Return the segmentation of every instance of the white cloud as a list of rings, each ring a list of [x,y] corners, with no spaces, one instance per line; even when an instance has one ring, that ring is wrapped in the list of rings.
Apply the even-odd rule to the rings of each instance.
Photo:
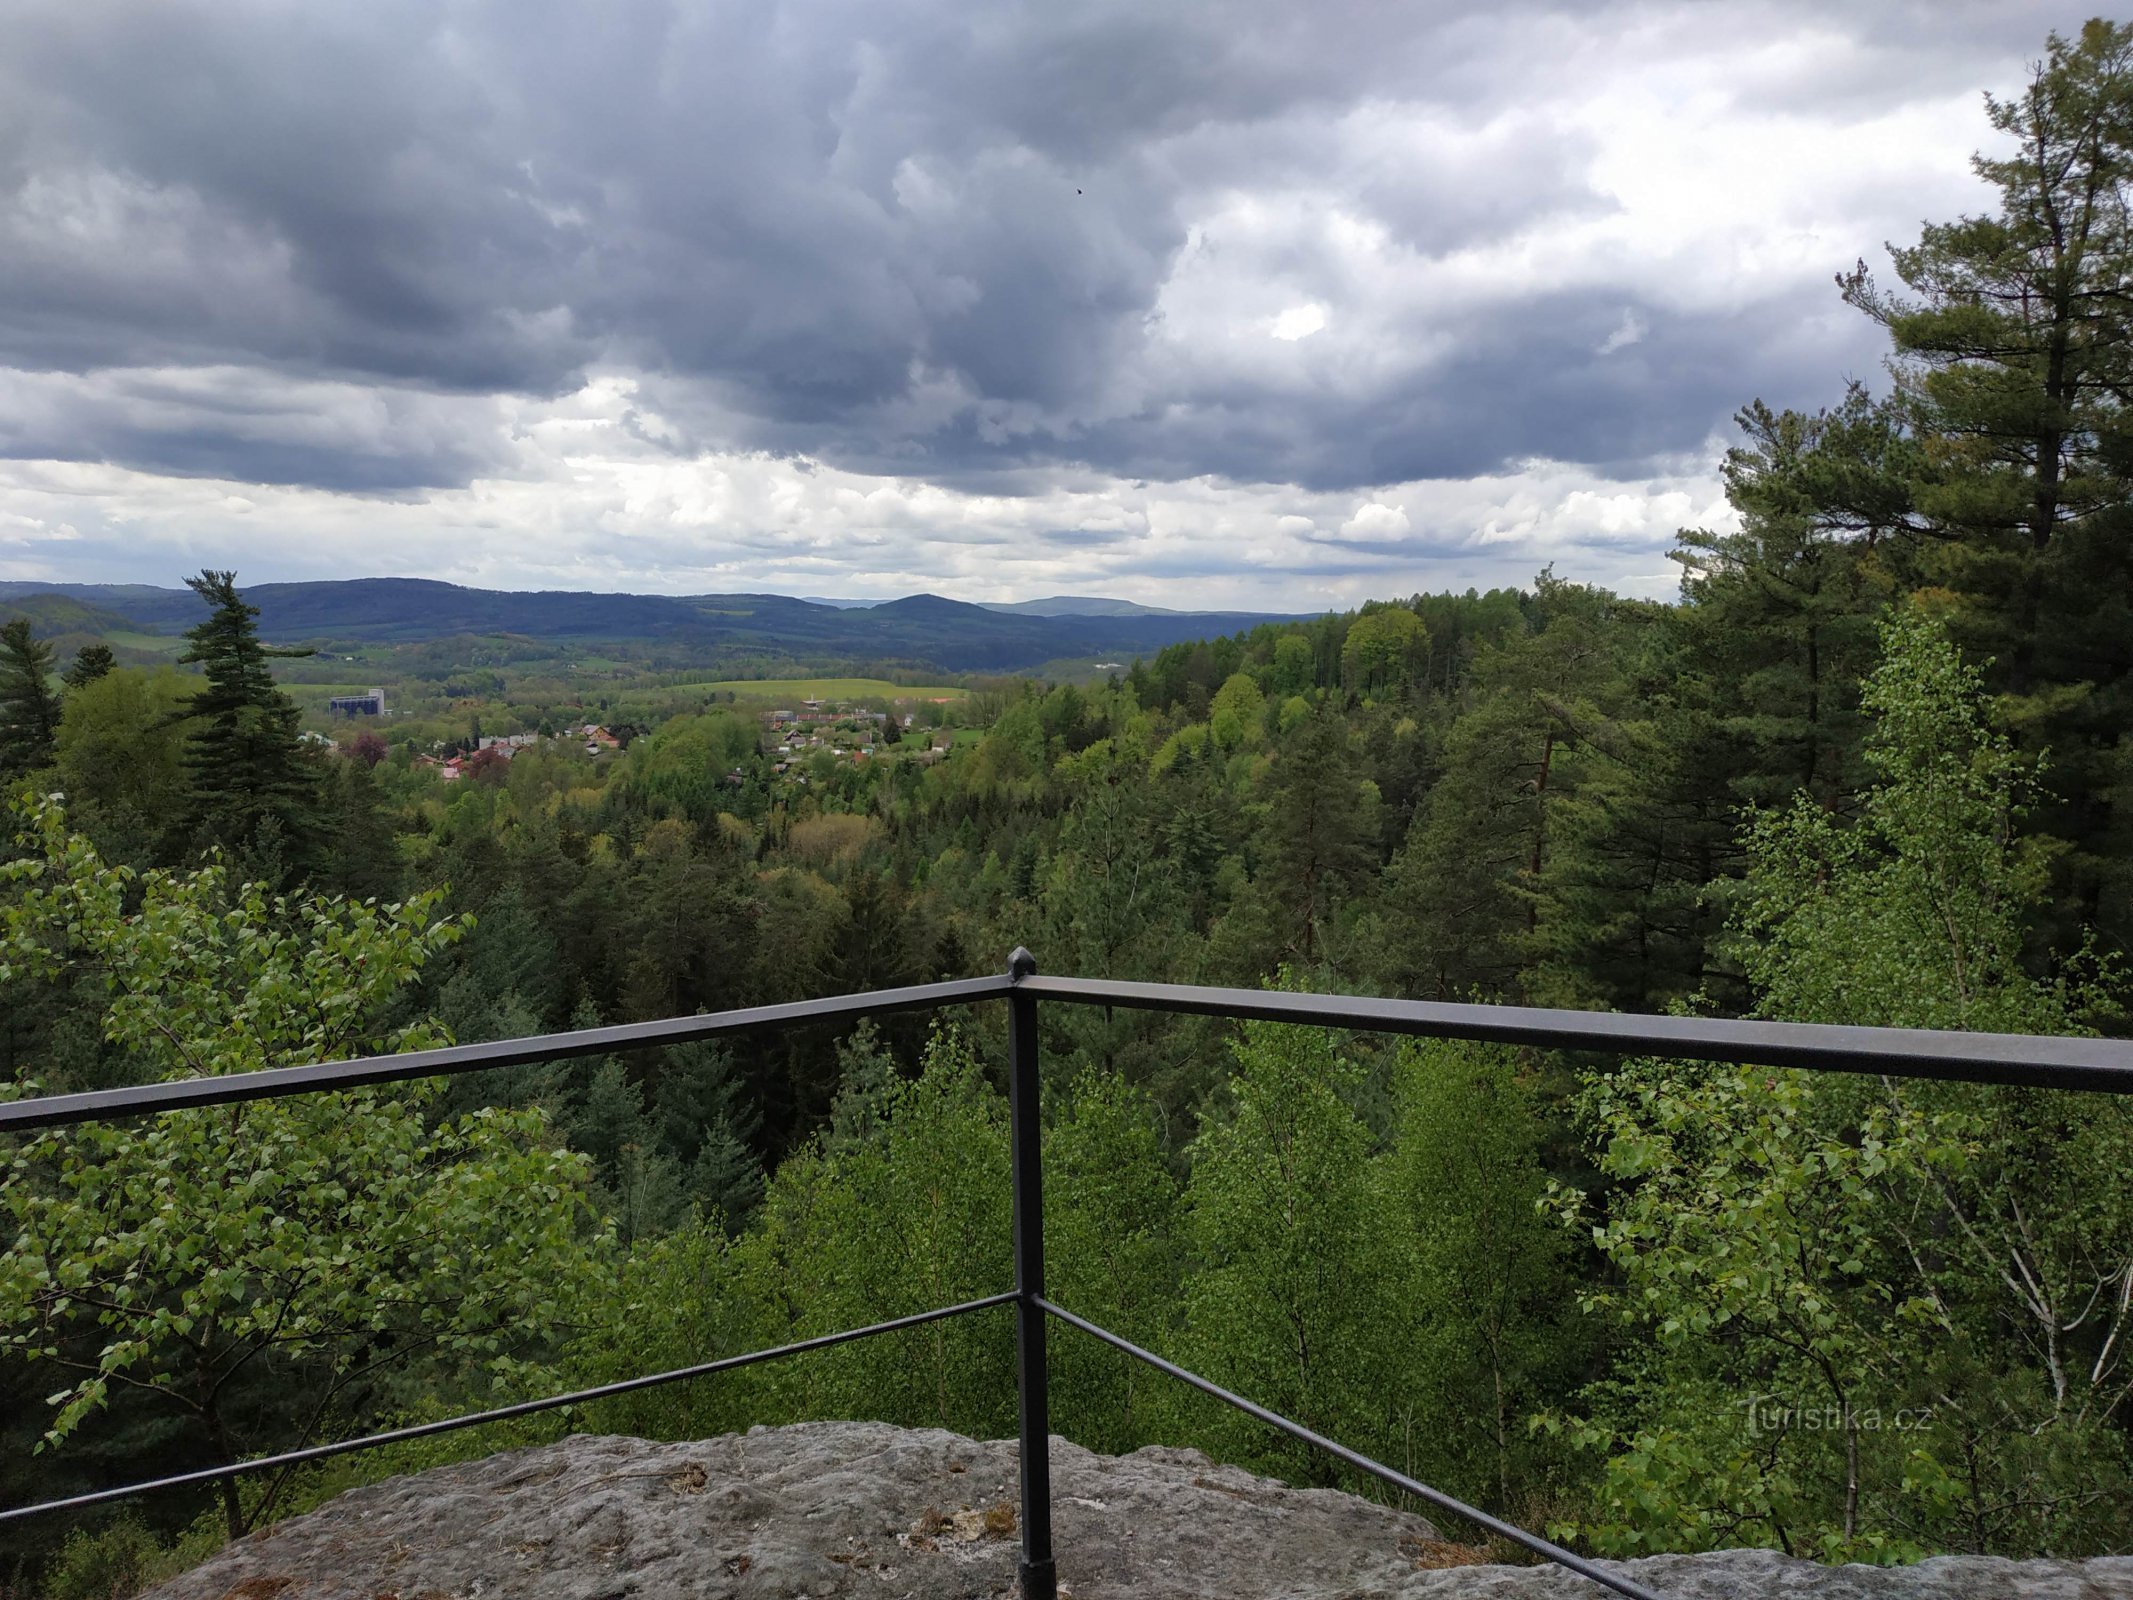
[[[1306,338],[1323,330],[1327,325],[1327,313],[1323,306],[1313,303],[1308,303],[1287,308],[1272,319],[1267,331],[1274,339],[1294,342]]]
[[[1411,529],[1407,513],[1398,506],[1379,502],[1361,504],[1341,526],[1341,535],[1354,540],[1382,540],[1405,536]]]

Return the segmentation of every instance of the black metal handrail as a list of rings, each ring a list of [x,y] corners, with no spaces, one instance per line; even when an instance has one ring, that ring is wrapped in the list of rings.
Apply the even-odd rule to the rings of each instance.
[[[1076,1004],[1337,1027],[1346,1029],[1608,1053],[1642,1054],[1754,1065],[2072,1090],[2133,1093],[2133,1043],[2111,1039],[1888,1028],[1397,1000],[1370,997],[1031,976],[1019,986],[1032,995]]]
[[[1006,974],[654,1022],[233,1075],[0,1102],[0,1134],[558,1060],[600,1052],[656,1047],[745,1032],[1006,999],[1008,1005],[1009,1091],[1015,1285],[987,1297],[762,1350],[483,1411],[140,1483],[0,1511],[0,1524],[183,1486],[194,1486],[643,1390],[1001,1306],[1016,1308],[1022,1597],[1051,1600],[1057,1589],[1050,1512],[1046,1319],[1057,1319],[1387,1484],[1634,1600],[1660,1600],[1649,1588],[1414,1479],[1203,1378],[1048,1300],[1044,1287],[1037,1014],[1039,1000],[1603,1052],[1642,1053],[1769,1066],[2133,1094],[2133,1044],[2121,1041],[1668,1017],[1040,977],[1027,950],[1016,950]]]
[[[1016,1298],[1011,1290],[994,1295],[769,1348],[480,1411],[121,1486],[0,1511],[0,1523],[63,1510],[83,1509],[166,1489],[203,1486],[236,1477],[307,1464],[374,1447],[395,1444],[596,1401],[848,1343],[878,1334],[898,1331],[1010,1303]]]
[[[798,1024],[835,1023],[913,1010],[930,1010],[1005,995],[1012,981],[1003,976],[932,984],[678,1018],[325,1063],[0,1102],[0,1133],[323,1091],[331,1091],[508,1066],[532,1065],[598,1053],[661,1047]]]

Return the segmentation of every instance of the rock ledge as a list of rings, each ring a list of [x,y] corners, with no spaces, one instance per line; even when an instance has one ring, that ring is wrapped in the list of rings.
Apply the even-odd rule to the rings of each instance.
[[[676,1445],[587,1435],[371,1485],[232,1545],[198,1569],[153,1591],[150,1600],[976,1600],[1015,1592],[1015,1446],[874,1423],[814,1423]],[[1062,1593],[1075,1600],[1585,1600],[1604,1591],[1557,1569],[1467,1565],[1426,1520],[1330,1490],[1298,1490],[1211,1462],[1197,1451],[1155,1448],[1112,1459],[1054,1440],[1054,1522]],[[2133,1557],[2071,1562],[1942,1557],[1906,1569],[1826,1568],[1760,1550],[1630,1561],[1623,1568],[1659,1594],[1688,1600],[2133,1600]]]

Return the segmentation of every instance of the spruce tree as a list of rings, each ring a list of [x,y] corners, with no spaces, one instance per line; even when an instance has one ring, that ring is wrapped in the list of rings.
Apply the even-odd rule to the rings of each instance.
[[[1326,701],[1283,744],[1267,787],[1268,807],[1260,835],[1261,882],[1275,922],[1280,956],[1309,964],[1323,958],[1326,927],[1341,899],[1377,865],[1378,796],[1336,706]]]
[[[100,679],[113,670],[116,664],[114,653],[107,644],[93,643],[79,647],[74,663],[62,674],[63,681],[70,689],[83,687]]]
[[[760,1107],[753,1102],[730,1049],[715,1042],[696,1042],[666,1049],[653,1072],[649,1111],[659,1131],[660,1145],[684,1171],[687,1196],[705,1218],[737,1233],[762,1198],[764,1173],[753,1147],[763,1131]]]
[[[17,618],[0,627],[0,780],[15,777],[50,764],[60,713],[60,705],[47,680],[52,658],[51,645],[34,639],[28,618]]]
[[[179,661],[201,667],[207,683],[187,704],[186,717],[197,719],[186,748],[195,835],[203,842],[249,851],[282,847],[300,865],[315,835],[318,783],[298,743],[298,709],[274,682],[269,660],[311,652],[271,649],[259,641],[255,621],[259,612],[240,597],[233,572],[207,570],[186,582],[213,610],[209,617],[186,634],[190,646]]]

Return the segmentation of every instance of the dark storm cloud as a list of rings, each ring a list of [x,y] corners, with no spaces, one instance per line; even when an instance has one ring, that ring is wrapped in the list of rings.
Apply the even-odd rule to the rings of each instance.
[[[1737,312],[1669,313],[1598,293],[1535,295],[1513,315],[1475,320],[1449,355],[1391,385],[1299,398],[1291,387],[1243,382],[1168,393],[1160,426],[1138,415],[985,446],[969,418],[935,438],[948,443],[935,475],[951,477],[954,459],[1029,464],[1067,454],[1160,481],[1210,473],[1243,481],[1284,482],[1319,491],[1494,473],[1525,459],[1567,459],[1622,478],[1646,474],[1666,457],[1696,450],[1714,425],[1758,393],[1789,398],[1831,389],[1844,339],[1818,328],[1831,295],[1820,289]],[[1633,343],[1606,349],[1627,321],[1637,330]],[[861,463],[887,471],[886,458]]]
[[[1396,346],[1442,329],[1384,327],[1395,357],[1302,379],[1266,354],[1214,360],[1169,338],[1160,298],[1189,250],[1210,196],[1232,191],[1329,197],[1418,256],[1442,255],[1545,219],[1600,214],[1584,139],[1522,103],[1551,45],[1595,8],[1314,6],[954,5],[944,0],[628,6],[381,0],[333,8],[228,3],[113,5],[64,0],[16,15],[0,74],[0,363],[84,379],[64,406],[0,426],[0,451],[108,460],[163,471],[373,490],[465,482],[506,446],[449,406],[431,418],[408,395],[563,394],[596,367],[639,371],[666,400],[676,448],[758,448],[957,484],[1066,462],[1151,480],[1209,475],[1332,488],[1491,471],[1533,455],[1622,470],[1696,446],[1752,385],[1827,387],[1833,344],[1794,337],[1808,311],[1781,296],[1725,314],[1666,312],[1602,291],[1550,291],[1461,326],[1451,349],[1399,360]],[[1828,21],[1863,41],[1838,72],[1786,58],[1742,86],[1800,107],[1851,96],[1889,50],[1918,48],[1922,72],[1962,80],[1984,42],[2040,43],[2045,19],[1965,6]],[[289,383],[383,385],[399,417],[315,429],[263,420]],[[1263,243],[1250,268],[1290,296],[1338,298],[1340,266],[1302,236]],[[107,373],[144,367],[252,373],[251,405],[199,394],[151,407]],[[1371,137],[1372,107],[1422,106],[1431,147]],[[1638,341],[1598,354],[1625,312],[1643,318]]]
[[[155,473],[377,494],[403,493],[472,475],[483,465],[496,430],[495,404],[485,397],[346,383],[293,382],[274,374],[234,368],[153,369],[121,368],[83,374],[0,372],[0,456],[58,461],[113,461]]]
[[[52,9],[10,28],[14,121],[7,138],[9,288],[0,307],[9,356],[23,365],[81,369],[110,364],[250,362],[288,371],[355,373],[471,390],[556,384],[587,348],[538,315],[562,303],[550,291],[572,276],[573,254],[527,200],[492,140],[493,108],[420,15],[386,5],[345,26],[239,8],[85,6]]]

